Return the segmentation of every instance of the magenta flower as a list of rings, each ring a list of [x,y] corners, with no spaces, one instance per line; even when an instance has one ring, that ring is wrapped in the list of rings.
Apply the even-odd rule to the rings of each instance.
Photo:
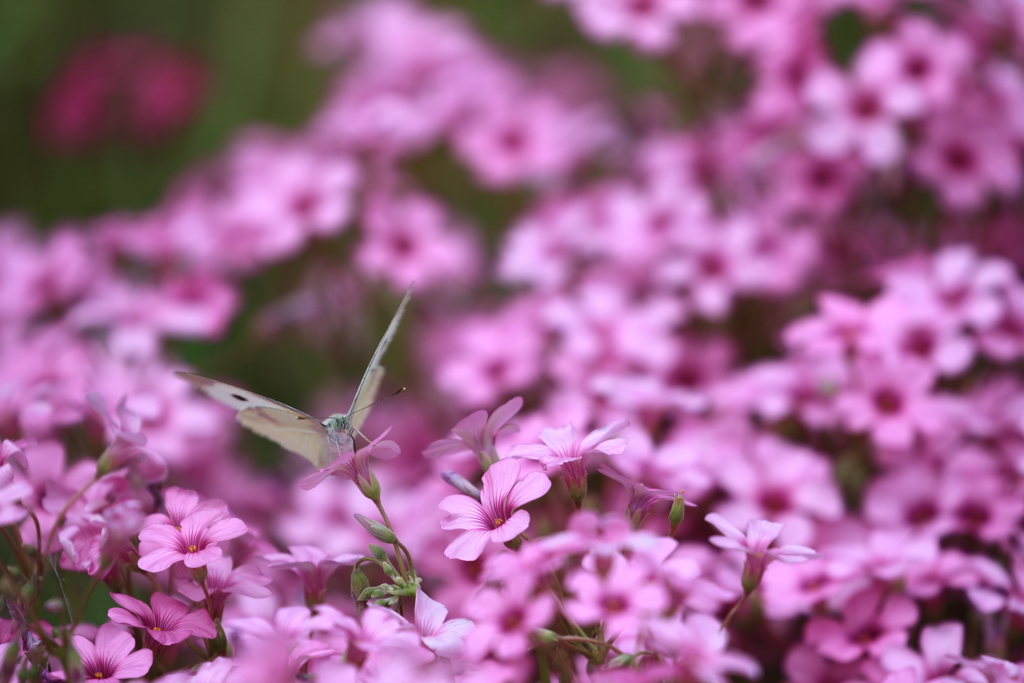
[[[380,459],[392,459],[400,453],[400,448],[395,442],[383,439],[390,432],[389,428],[366,446],[354,452],[350,451],[341,454],[336,460],[326,467],[310,475],[299,482],[300,489],[309,490],[314,488],[329,476],[341,474],[351,479],[367,497],[374,499],[373,492],[379,497],[379,486],[369,467],[369,459],[371,455]]]
[[[518,431],[518,427],[508,423],[522,409],[523,401],[522,397],[515,397],[498,408],[489,417],[485,410],[476,411],[462,420],[451,430],[455,438],[447,438],[434,441],[422,454],[429,459],[452,455],[474,454],[484,470],[499,459],[495,449],[495,441],[499,435]]]
[[[153,654],[151,650],[144,648],[132,653],[135,643],[132,635],[109,623],[101,626],[98,631],[94,643],[82,636],[76,635],[72,636],[72,642],[81,659],[86,679],[90,681],[118,681],[122,679],[143,677],[149,672],[153,661]]]
[[[302,582],[307,602],[322,602],[326,591],[326,583],[333,572],[340,566],[353,563],[362,556],[358,554],[344,554],[333,556],[315,546],[300,545],[298,546],[289,546],[290,553],[273,553],[265,555],[269,567],[293,570],[299,577]]]
[[[598,471],[621,484],[630,492],[630,498],[627,507],[627,515],[633,524],[635,528],[639,528],[643,521],[649,514],[655,504],[663,500],[673,500],[676,494],[667,490],[647,488],[643,483],[638,483],[605,465],[601,465]],[[684,505],[693,507],[697,504],[684,500]]]
[[[190,613],[188,607],[177,600],[162,593],[154,593],[151,598],[152,607],[139,600],[127,595],[111,593],[111,598],[122,607],[108,609],[108,616],[113,622],[144,629],[148,637],[163,645],[170,645],[181,642],[193,635],[207,639],[214,638],[217,632],[210,615],[202,609]]]
[[[766,569],[773,561],[778,560],[787,563],[799,563],[823,557],[810,548],[798,545],[788,545],[769,550],[769,546],[780,534],[785,525],[764,520],[750,520],[747,524],[746,533],[741,532],[721,515],[717,513],[711,513],[704,518],[720,530],[725,536],[713,536],[708,539],[714,545],[725,550],[737,550],[747,554],[743,572],[743,586],[745,595],[752,593],[760,583]]]
[[[148,440],[141,432],[142,419],[125,407],[127,397],[123,396],[117,404],[117,419],[112,416],[102,395],[94,391],[86,395],[87,402],[101,417],[114,436],[114,441],[109,445],[99,461],[98,466],[103,473],[119,468],[131,462],[135,463],[139,471],[150,484],[165,480],[168,471],[166,461],[143,447]]]
[[[873,585],[849,598],[843,608],[843,620],[839,621],[826,617],[816,617],[809,621],[805,628],[805,642],[815,648],[822,657],[841,663],[853,662],[865,656],[878,657],[891,648],[906,645],[910,629],[919,619],[919,611],[914,601],[906,596],[898,593],[889,593],[881,586]]]
[[[459,618],[446,621],[448,611],[443,604],[430,598],[421,589],[417,589],[415,607],[415,624],[424,645],[442,657],[455,658],[460,657],[463,649],[463,637],[475,626],[470,619]]]
[[[520,465],[516,460],[507,459],[499,461],[490,467],[483,477],[482,500],[478,502],[469,496],[459,494],[446,497],[438,506],[452,516],[441,522],[441,529],[464,529],[465,531],[446,548],[445,555],[450,558],[471,561],[476,560],[482,553],[488,541],[503,543],[511,540],[527,529],[530,522],[529,512],[516,509],[544,495],[550,489],[551,483],[547,477],[538,472],[531,473],[519,481]]]
[[[174,570],[174,575],[178,592],[197,603],[206,600],[206,592],[210,597],[209,604],[213,616],[218,617],[222,612],[229,593],[252,598],[267,598],[273,593],[267,586],[271,582],[271,578],[262,574],[255,566],[247,563],[233,569],[233,559],[228,556],[213,561],[206,565],[205,593],[202,586],[190,576],[190,571],[182,565],[177,565]]]
[[[223,515],[220,510],[207,509],[195,512],[184,519],[180,528],[169,524],[154,524],[143,529],[139,535],[141,556],[138,563],[140,570],[151,572],[163,571],[181,560],[190,569],[204,566],[221,557],[224,551],[216,544],[221,541],[235,538],[247,532],[247,526],[237,518],[218,519]]]
[[[572,424],[559,428],[548,428],[541,431],[540,438],[545,445],[521,444],[514,447],[509,451],[509,456],[539,460],[545,469],[557,465],[561,466],[572,497],[579,507],[586,492],[586,462],[589,457],[596,454],[614,455],[622,453],[628,440],[617,435],[630,424],[625,420],[619,420],[589,433],[586,437],[582,437]]]

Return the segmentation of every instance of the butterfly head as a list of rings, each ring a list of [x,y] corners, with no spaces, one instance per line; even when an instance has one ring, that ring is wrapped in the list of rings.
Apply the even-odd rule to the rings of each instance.
[[[348,415],[338,414],[334,414],[322,421],[323,426],[331,433],[336,434],[345,433],[351,436],[355,430]]]

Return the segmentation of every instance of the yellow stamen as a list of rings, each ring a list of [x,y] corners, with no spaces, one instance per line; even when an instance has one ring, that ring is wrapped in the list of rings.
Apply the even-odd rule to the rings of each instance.
[[[500,526],[504,524],[504,520],[500,519],[501,518],[496,518],[494,521],[495,526]]]
[[[198,549],[196,545],[190,545],[189,548],[189,552],[197,552]]]

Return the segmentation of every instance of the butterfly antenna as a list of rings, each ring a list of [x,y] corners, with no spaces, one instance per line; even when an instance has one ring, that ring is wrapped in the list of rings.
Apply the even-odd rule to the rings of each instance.
[[[406,391],[407,387],[402,387],[396,391],[354,411],[349,415],[349,419],[353,415],[357,413],[368,409],[375,405]],[[352,428],[354,432],[368,442],[372,441],[357,428],[353,427]]]
[[[362,411],[366,410],[401,393],[405,392],[407,389],[406,387],[402,387],[396,391],[375,401],[352,412],[350,416]]]

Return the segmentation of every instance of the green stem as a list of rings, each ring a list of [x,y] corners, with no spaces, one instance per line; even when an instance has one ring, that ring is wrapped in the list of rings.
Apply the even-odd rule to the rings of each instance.
[[[44,546],[39,549],[40,554],[50,555],[49,549],[52,545],[53,541],[58,530],[65,520],[67,514],[70,509],[84,494],[89,489],[100,479],[98,473],[81,489],[71,496],[54,520],[53,525]],[[37,592],[41,587],[42,577],[42,573],[37,575]]]
[[[744,594],[733,608],[729,612],[724,619],[720,628],[720,632],[724,631],[736,613],[746,602],[748,595]]]
[[[408,572],[400,548],[401,543],[397,542],[392,544],[394,549],[399,572],[402,577],[408,579]],[[395,531],[390,522],[382,503],[379,498],[373,501],[381,515],[384,525],[393,532]]]

